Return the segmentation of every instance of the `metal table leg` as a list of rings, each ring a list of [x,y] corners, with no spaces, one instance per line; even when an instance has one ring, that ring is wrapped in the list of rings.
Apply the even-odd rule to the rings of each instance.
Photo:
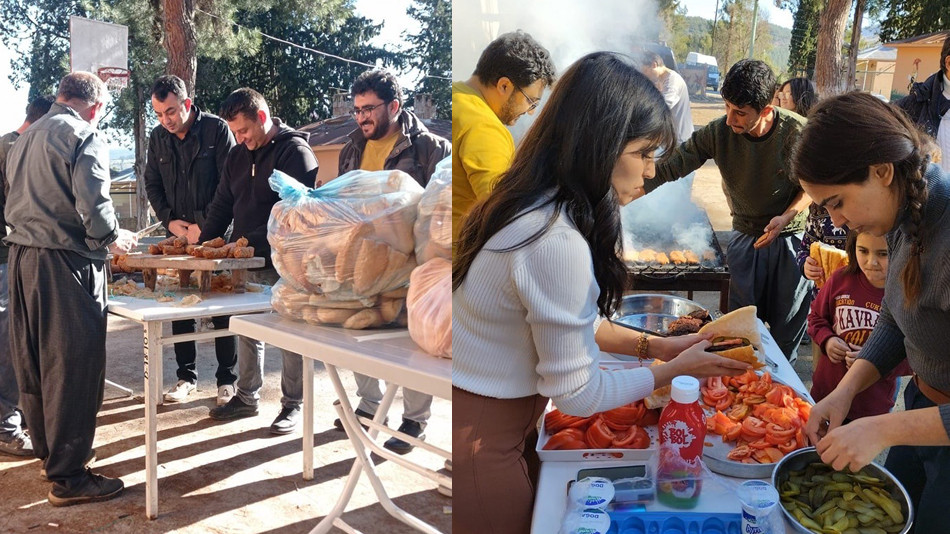
[[[157,405],[161,403],[162,397],[162,354],[163,350],[162,335],[162,323],[158,321],[149,321],[144,324],[145,421],[146,425],[146,514],[149,519],[157,519],[158,511],[157,460]]]

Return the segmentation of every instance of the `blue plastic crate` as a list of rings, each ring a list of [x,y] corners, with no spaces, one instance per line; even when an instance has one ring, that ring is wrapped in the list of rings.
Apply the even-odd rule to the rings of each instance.
[[[610,511],[611,527],[606,534],[740,534],[741,515],[736,513],[663,512]]]

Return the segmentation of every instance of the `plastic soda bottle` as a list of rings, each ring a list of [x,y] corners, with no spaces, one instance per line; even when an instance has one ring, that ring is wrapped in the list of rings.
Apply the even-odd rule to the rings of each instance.
[[[699,380],[689,376],[678,376],[673,379],[671,390],[671,401],[662,412],[659,422],[659,453],[657,469],[657,492],[658,500],[665,505],[677,508],[691,508],[696,506],[701,491],[703,468],[701,460],[706,432],[705,417],[698,402],[699,394]]]

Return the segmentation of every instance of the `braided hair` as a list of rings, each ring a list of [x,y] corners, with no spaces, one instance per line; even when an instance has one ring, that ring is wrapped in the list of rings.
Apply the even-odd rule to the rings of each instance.
[[[911,255],[900,275],[905,296],[904,301],[905,308],[915,301],[921,292],[922,278],[920,257],[927,245],[923,217],[928,195],[927,185],[924,174],[930,161],[927,139],[900,109],[867,93],[851,92],[823,100],[813,108],[792,158],[792,176],[794,180],[821,185],[841,185],[862,183],[869,179],[869,167],[876,164],[891,163],[894,168],[894,180],[902,207],[906,212],[905,233],[911,244]]]

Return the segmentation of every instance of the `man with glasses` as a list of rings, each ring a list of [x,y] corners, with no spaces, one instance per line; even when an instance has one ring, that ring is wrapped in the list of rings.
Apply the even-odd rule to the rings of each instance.
[[[509,167],[515,151],[514,139],[506,126],[513,126],[523,114],[533,114],[540,103],[544,89],[554,83],[555,69],[549,53],[528,34],[521,30],[501,35],[483,51],[472,76],[466,81],[454,82],[452,88],[453,112],[452,118],[454,151],[452,163],[453,181],[453,206],[452,210],[453,254],[465,216],[477,202],[487,197],[497,181]]]
[[[374,171],[379,170],[400,170],[408,174],[424,187],[434,172],[436,164],[451,153],[451,145],[448,140],[430,133],[422,121],[411,112],[403,109],[401,88],[393,75],[386,70],[372,69],[364,72],[357,77],[351,89],[355,107],[351,112],[359,127],[349,134],[349,139],[342,149],[339,158],[339,173],[343,174],[355,169]]]
[[[401,106],[402,96],[400,87],[394,76],[385,70],[371,69],[358,76],[351,89],[355,107],[351,112],[360,127],[349,135],[350,139],[341,151],[339,159],[339,174],[356,169],[372,171],[381,170],[400,170],[407,173],[423,186],[427,184],[435,169],[436,164],[452,152],[450,141],[430,133],[419,119]],[[431,396],[404,388],[402,424],[398,428],[399,432],[423,440],[432,401]],[[372,419],[383,397],[378,379],[354,373],[360,403],[355,411],[358,416]],[[384,447],[399,454],[409,453],[415,446],[396,437],[392,437],[384,443]],[[342,422],[338,419],[333,423],[338,430],[343,430]]]

